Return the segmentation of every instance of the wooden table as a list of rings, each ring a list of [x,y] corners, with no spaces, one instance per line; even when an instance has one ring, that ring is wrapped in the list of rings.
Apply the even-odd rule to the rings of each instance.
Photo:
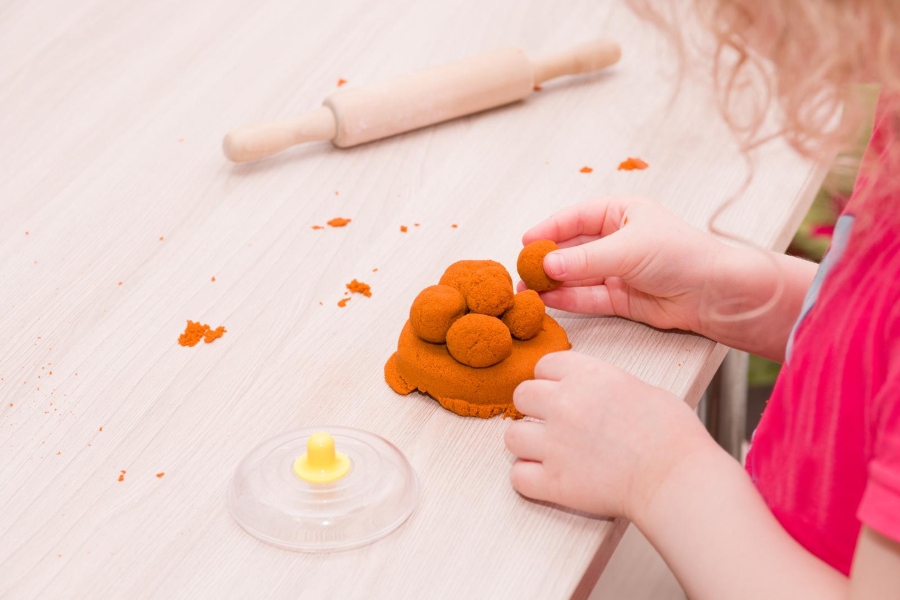
[[[587,595],[627,525],[524,500],[507,483],[511,459],[501,439],[508,422],[457,417],[423,396],[398,397],[385,384],[382,372],[416,294],[459,258],[492,258],[513,269],[524,230],[561,207],[601,194],[647,194],[699,226],[741,184],[746,168],[715,112],[709,89],[691,78],[671,103],[674,63],[664,41],[617,2],[366,2],[318,3],[289,1],[13,2],[0,6],[0,412],[0,598],[561,598]],[[623,61],[607,74],[557,81],[518,105],[349,150],[313,143],[259,164],[238,167],[224,161],[219,144],[226,130],[245,122],[290,116],[319,104],[341,77],[356,86],[511,44],[543,53],[598,36],[612,36],[624,43]],[[406,453],[421,481],[421,501],[411,519],[389,537],[362,549],[327,555],[296,554],[264,545],[241,530],[226,510],[225,488],[239,459],[256,444],[287,429],[331,424],[363,428],[386,437]],[[605,358],[696,403],[725,350],[697,336],[661,332],[620,320],[557,315],[578,351]],[[780,146],[766,147],[749,191],[722,219],[722,226],[763,246],[783,249],[823,175]],[[228,328],[224,338],[188,349],[175,343],[188,318]],[[355,295],[344,309],[336,305],[353,277],[372,285],[372,298]],[[645,172],[615,170],[628,155],[650,162]],[[353,219],[347,228],[312,229],[335,216]]]

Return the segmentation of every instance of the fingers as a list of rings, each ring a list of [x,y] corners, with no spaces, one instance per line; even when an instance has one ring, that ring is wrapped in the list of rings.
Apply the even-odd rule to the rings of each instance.
[[[520,459],[535,461],[540,461],[544,459],[546,446],[546,435],[545,426],[541,423],[525,421],[518,421],[511,424],[504,435],[504,441],[507,448],[510,452]]]
[[[587,287],[572,287],[564,286],[552,291],[540,294],[546,306],[568,312],[608,316],[617,314],[610,291],[605,285],[595,285]]]
[[[570,360],[567,355],[575,353],[570,351],[566,351],[548,354],[542,357],[535,366],[534,375],[536,380],[560,381],[569,371],[567,365]]]
[[[598,235],[580,235],[563,241],[559,241],[557,245],[561,248],[565,248],[580,245],[594,241],[601,237]]]
[[[524,496],[537,500],[550,500],[548,487],[545,482],[545,476],[543,466],[540,462],[518,460],[513,466],[510,475],[511,482],[515,490]]]
[[[629,260],[639,259],[640,252],[632,252],[641,248],[635,248],[627,228],[612,236],[601,238],[585,244],[561,249],[549,253],[544,259],[544,269],[548,276],[559,281],[586,280],[614,276],[625,277]]]
[[[615,197],[608,197],[588,201],[562,210],[526,232],[523,237],[523,244],[527,244],[533,241],[541,239],[549,239],[559,243],[581,235],[596,236],[607,235],[618,228],[628,202],[627,198]]]
[[[592,279],[565,281],[561,287],[588,287],[602,285],[606,284],[607,278],[590,278]],[[518,293],[529,289],[525,283],[520,280],[516,285],[515,291]],[[538,292],[543,296],[548,292]]]
[[[557,382],[571,375],[577,375],[587,370],[596,371],[600,369],[606,370],[613,367],[599,359],[572,351],[564,351],[547,354],[539,360],[535,367],[535,380],[546,380]]]
[[[513,395],[513,401],[515,406],[518,411],[527,416],[542,420],[546,420],[548,411],[548,403],[552,402],[555,392],[555,383],[551,381],[546,381],[536,379],[524,381],[517,386]]]
[[[589,278],[591,279],[579,280],[573,280],[564,282],[562,287],[588,287],[601,285],[605,284],[606,278]]]

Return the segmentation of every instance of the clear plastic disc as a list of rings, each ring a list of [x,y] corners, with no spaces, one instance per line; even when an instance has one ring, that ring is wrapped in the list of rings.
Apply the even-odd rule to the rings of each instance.
[[[309,552],[325,552],[349,549],[368,544],[388,534],[402,524],[413,511],[418,499],[418,483],[409,462],[395,446],[375,434],[351,428],[324,427],[297,430],[282,434],[256,447],[239,463],[228,489],[228,506],[234,518],[248,533],[265,542],[284,549]],[[335,449],[347,455],[351,462],[349,473],[337,480],[327,483],[313,483],[300,478],[293,471],[293,461],[307,452],[307,440],[316,432],[325,432],[333,436]]]

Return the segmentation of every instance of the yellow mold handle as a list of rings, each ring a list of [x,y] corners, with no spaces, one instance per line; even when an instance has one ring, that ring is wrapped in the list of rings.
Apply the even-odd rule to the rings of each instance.
[[[327,433],[317,432],[309,437],[307,443],[307,452],[296,459],[293,464],[293,472],[298,478],[315,483],[326,483],[338,480],[345,476],[350,471],[351,461],[347,455],[336,451],[333,437]]]

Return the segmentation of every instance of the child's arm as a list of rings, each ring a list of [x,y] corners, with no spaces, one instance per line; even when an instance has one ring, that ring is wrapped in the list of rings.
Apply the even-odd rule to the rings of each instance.
[[[564,210],[528,231],[522,240],[526,244],[537,239],[552,239],[563,248],[546,256],[543,267],[552,278],[566,282],[562,288],[541,294],[548,306],[574,312],[619,316],[666,329],[677,328],[695,332],[725,344],[779,361],[783,360],[786,342],[817,268],[815,264],[774,253],[730,247],[683,222],[656,203],[645,199],[615,197],[593,200]],[[738,313],[746,313],[769,303],[772,308],[749,318],[727,319]]]
[[[604,362],[572,351],[547,355],[535,367],[535,378],[518,385],[513,398],[517,409],[534,420],[512,422],[505,435],[506,447],[518,458],[510,474],[514,488],[527,497],[568,506],[589,513],[630,518],[660,552],[692,600],[751,599],[843,598],[872,599],[900,598],[900,545],[864,528],[857,547],[851,581],[807,552],[775,520],[740,465],[722,451],[705,431],[691,409],[677,397]]]
[[[783,363],[788,337],[801,312],[802,304],[819,267],[816,263],[783,254],[728,247],[718,254],[711,281],[705,292],[705,307],[701,307],[699,333],[722,344]],[[715,307],[717,302],[721,303],[727,314],[744,313],[733,320],[724,320],[708,309],[722,310]],[[757,310],[767,304],[772,306],[766,310]]]
[[[635,523],[662,555],[689,597],[695,600],[712,599],[781,599],[814,598],[818,600],[841,599],[886,600],[900,598],[900,544],[864,526],[857,543],[851,575],[849,580],[800,546],[777,522],[738,463],[711,443],[708,448],[673,468],[646,506],[632,514]]]

